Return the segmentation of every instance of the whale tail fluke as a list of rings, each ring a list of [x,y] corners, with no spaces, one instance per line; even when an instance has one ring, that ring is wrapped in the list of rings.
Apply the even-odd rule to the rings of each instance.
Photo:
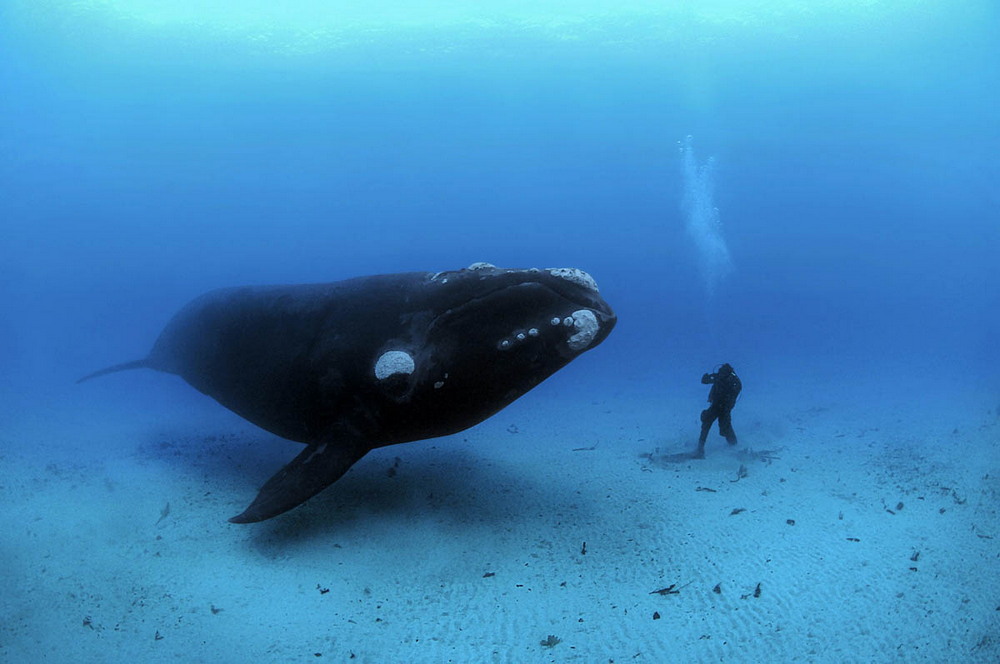
[[[151,368],[148,357],[144,359],[117,364],[97,371],[84,376],[75,382],[79,384],[94,378],[108,374],[127,370],[143,368]]]

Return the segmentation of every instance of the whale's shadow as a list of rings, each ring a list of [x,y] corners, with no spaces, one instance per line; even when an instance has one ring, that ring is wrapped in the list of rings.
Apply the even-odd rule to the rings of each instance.
[[[253,529],[248,541],[257,549],[278,550],[313,540],[362,536],[373,520],[405,529],[420,521],[439,522],[444,527],[487,531],[508,527],[524,528],[525,520],[537,519],[540,532],[549,526],[546,515],[554,511],[570,511],[582,518],[588,518],[587,502],[574,491],[535,480],[512,462],[489,455],[489,442],[479,437],[473,444],[459,435],[380,448],[370,451],[338,481],[306,503],[277,518],[255,524],[231,526],[237,529]],[[213,500],[198,509],[213,511],[204,518],[218,520],[221,528],[228,517],[239,512],[268,477],[301,450],[301,446],[247,426],[224,432],[187,433],[175,430],[150,436],[137,450],[146,463],[166,464],[184,481],[186,492],[201,491],[206,484],[212,486]]]

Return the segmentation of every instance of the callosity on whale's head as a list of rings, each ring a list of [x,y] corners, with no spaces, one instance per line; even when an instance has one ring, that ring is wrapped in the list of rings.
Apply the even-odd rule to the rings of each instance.
[[[511,315],[513,320],[502,319],[498,321],[502,329],[506,323],[513,323],[515,328],[496,344],[498,351],[516,350],[529,338],[537,338],[544,327],[555,328],[562,324],[564,334],[552,335],[553,350],[569,359],[599,344],[610,332],[616,321],[616,315],[601,296],[595,280],[586,272],[577,268],[519,269],[502,269],[487,263],[477,263],[460,272],[438,273],[432,277],[432,281],[446,283],[452,280],[475,283],[483,292],[475,301],[476,307],[488,303],[498,313]],[[461,293],[461,284],[456,290]]]
[[[457,432],[497,412],[582,353],[602,343],[616,323],[616,315],[602,297],[592,276],[574,268],[530,269],[505,269],[479,262],[463,270],[428,275],[420,287],[436,305],[420,325],[406,328],[412,334],[405,338],[388,339],[376,350],[371,375],[387,400],[382,418],[386,444]]]

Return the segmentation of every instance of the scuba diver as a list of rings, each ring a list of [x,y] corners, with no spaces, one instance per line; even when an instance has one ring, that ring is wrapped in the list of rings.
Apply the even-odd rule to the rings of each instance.
[[[708,433],[713,423],[718,420],[720,435],[724,436],[729,444],[734,446],[737,442],[737,438],[732,426],[731,417],[731,411],[735,405],[742,388],[741,381],[730,364],[724,363],[718,369],[716,373],[707,373],[702,376],[701,383],[712,385],[708,397],[711,406],[701,412],[701,420],[702,426],[697,450],[694,454],[694,458],[704,458],[704,448]]]

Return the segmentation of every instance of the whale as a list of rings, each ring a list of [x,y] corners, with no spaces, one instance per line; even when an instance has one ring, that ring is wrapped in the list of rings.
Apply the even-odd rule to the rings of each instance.
[[[146,368],[176,375],[253,424],[284,439],[305,445],[298,455],[266,482],[248,507],[229,521],[242,524],[264,521],[293,509],[331,485],[372,449],[453,434],[480,423],[513,402],[580,355],[601,344],[618,321],[590,274],[577,268],[513,269],[477,262],[467,268],[441,272],[412,272],[359,277],[330,283],[230,287],[211,291],[191,301],[169,320],[145,358],[118,364],[82,377],[78,383],[123,370]]]

